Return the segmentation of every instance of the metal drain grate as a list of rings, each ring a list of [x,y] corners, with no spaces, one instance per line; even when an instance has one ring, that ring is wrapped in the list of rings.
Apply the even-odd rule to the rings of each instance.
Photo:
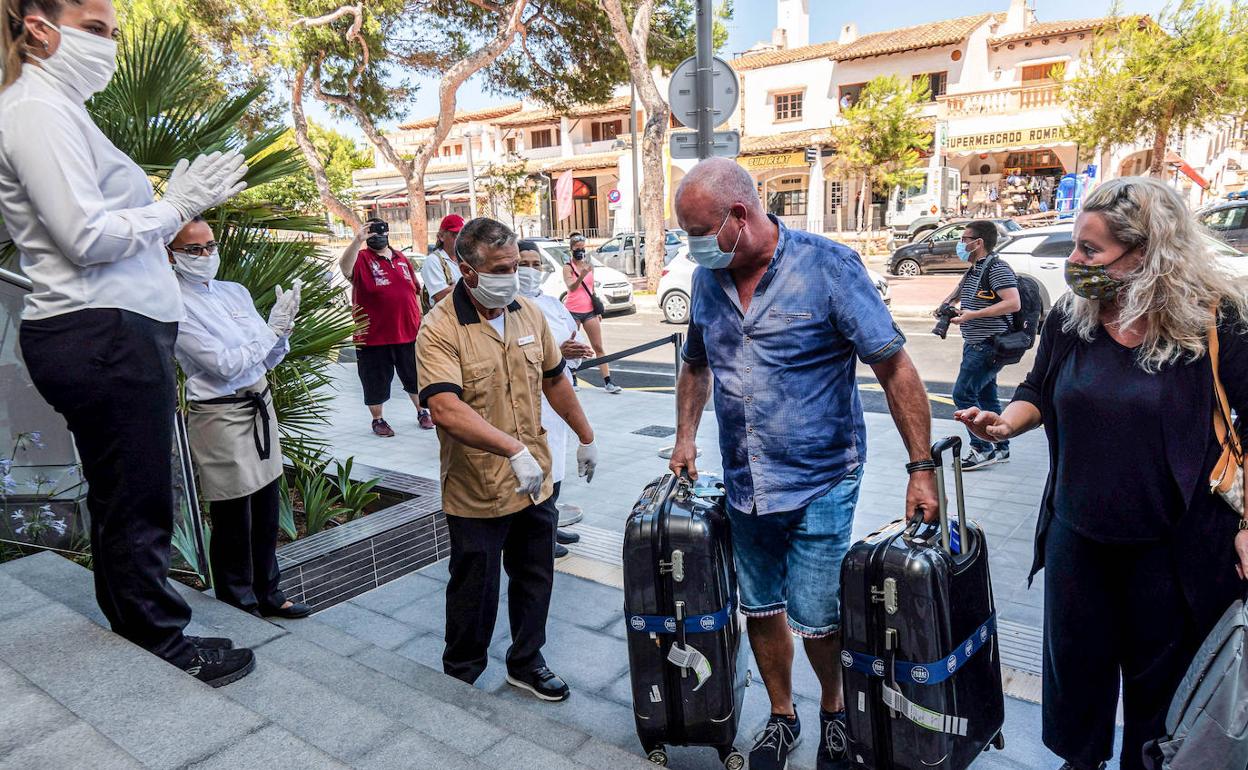
[[[1000,643],[1002,665],[1036,675],[1042,675],[1042,659],[1043,629],[1036,627],[1017,623],[1006,620],[997,620],[998,636]]]
[[[652,425],[633,431],[632,434],[658,438],[667,438],[675,435],[676,429],[670,426]]]

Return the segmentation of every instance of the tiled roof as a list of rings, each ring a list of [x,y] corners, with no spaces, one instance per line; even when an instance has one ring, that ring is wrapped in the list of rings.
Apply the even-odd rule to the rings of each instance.
[[[804,149],[816,143],[823,144],[831,143],[830,132],[826,129],[792,131],[775,134],[743,137],[741,141],[741,155],[755,155]]]
[[[580,171],[603,169],[617,169],[620,156],[619,152],[587,154],[565,158],[558,158],[529,161],[527,165],[530,173],[544,173],[561,172],[569,170]]]
[[[461,111],[456,113],[454,119],[455,123],[478,121],[485,121],[509,115],[520,111],[523,106],[520,102],[481,109],[473,111]],[[439,116],[435,115],[401,125],[400,130],[416,130],[432,128],[436,126]]]
[[[830,57],[836,62],[915,50],[956,44],[965,39],[972,31],[991,18],[992,14],[975,15],[865,35],[833,52]]]
[[[563,111],[548,109],[527,110],[508,115],[500,119],[493,121],[496,126],[523,126],[557,121],[560,117],[579,118],[587,118],[610,113],[625,112],[629,109],[630,98],[625,96],[614,98],[602,104],[593,104],[577,105]]]
[[[749,70],[821,58],[832,55],[841,45],[835,41],[821,43],[794,48],[775,50],[743,55],[731,61],[731,66],[737,71]]]
[[[997,46],[1008,43],[1082,32],[1097,31],[1103,28],[1114,26],[1128,19],[1111,17],[1045,22],[1036,22],[1023,31],[993,38],[989,40],[990,45]]]

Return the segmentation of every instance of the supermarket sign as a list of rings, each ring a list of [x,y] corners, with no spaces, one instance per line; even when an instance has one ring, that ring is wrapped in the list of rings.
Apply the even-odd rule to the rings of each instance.
[[[1065,125],[981,133],[946,137],[945,151],[972,151],[1020,146],[1063,144],[1071,142]]]

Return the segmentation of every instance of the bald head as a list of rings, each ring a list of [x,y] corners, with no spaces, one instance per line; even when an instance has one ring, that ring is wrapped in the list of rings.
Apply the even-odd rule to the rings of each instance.
[[[710,158],[700,162],[685,176],[676,191],[675,204],[678,218],[684,223],[683,210],[696,210],[711,215],[717,215],[722,220],[732,206],[739,204],[746,207],[750,215],[763,214],[755,183],[749,173],[734,160],[723,158]]]

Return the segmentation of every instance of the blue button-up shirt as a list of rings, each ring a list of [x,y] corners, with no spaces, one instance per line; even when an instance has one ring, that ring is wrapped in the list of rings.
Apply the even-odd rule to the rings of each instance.
[[[709,365],[714,376],[714,400],[729,504],[740,511],[764,514],[796,510],[823,495],[866,459],[865,424],[855,376],[855,357],[867,364],[882,362],[902,349],[905,341],[854,250],[814,234],[788,230],[773,217],[780,230],[776,251],[745,312],[729,270],[697,269],[694,274],[691,319],[683,358],[692,365]]]

